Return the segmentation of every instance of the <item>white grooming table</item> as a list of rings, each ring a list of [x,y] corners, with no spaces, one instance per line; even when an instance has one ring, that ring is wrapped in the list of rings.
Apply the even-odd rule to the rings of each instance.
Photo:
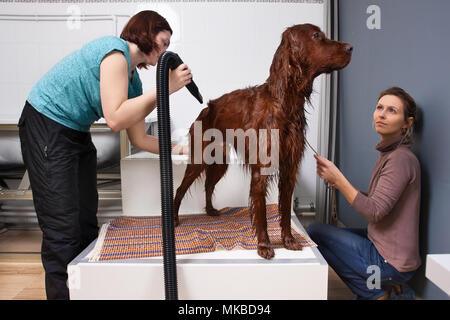
[[[281,248],[275,249],[275,258],[268,260],[259,257],[256,250],[220,250],[208,253],[177,255],[178,299],[188,300],[273,299],[327,299],[328,265],[316,247],[306,247],[301,251],[292,251]],[[90,262],[87,256],[95,246],[95,241],[68,265],[70,299],[165,299],[163,264],[163,257],[100,261]],[[125,216],[160,215],[160,193],[159,156],[146,153],[140,153],[123,159],[121,164],[123,211]],[[218,209],[228,206],[248,206],[249,175],[244,173],[241,166],[230,164],[227,174],[217,185],[213,204]],[[197,182],[191,188],[182,203],[179,213],[204,213],[205,202],[203,182]],[[174,193],[183,178],[187,157],[175,156],[173,160]],[[267,204],[278,203],[278,189],[275,184],[266,200]],[[304,230],[294,213],[292,211],[292,223],[300,230]]]
[[[256,250],[223,250],[207,253],[177,255],[178,298],[185,300],[225,300],[236,299],[240,300],[315,299],[320,300],[327,299],[328,265],[316,247],[307,247],[300,251],[291,251],[283,248],[275,249],[275,257],[269,261],[258,256]],[[163,257],[157,257],[138,259],[116,260],[89,262],[86,256],[92,250],[94,242],[68,265],[70,297],[71,300],[86,299],[165,299],[163,267]],[[293,222],[301,228],[299,221],[293,217]]]

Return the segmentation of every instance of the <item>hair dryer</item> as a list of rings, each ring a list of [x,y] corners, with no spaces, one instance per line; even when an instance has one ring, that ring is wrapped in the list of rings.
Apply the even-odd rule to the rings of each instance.
[[[193,80],[192,79],[190,83],[186,85],[186,87],[189,91],[201,104],[203,103],[203,99],[201,95],[197,86]],[[176,69],[179,65],[183,63],[182,59],[178,56],[178,54],[172,52],[171,57],[169,61],[169,68],[172,70]]]

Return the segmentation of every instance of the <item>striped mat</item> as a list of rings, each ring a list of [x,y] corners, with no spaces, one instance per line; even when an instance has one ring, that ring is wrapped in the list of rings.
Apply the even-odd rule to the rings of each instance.
[[[180,223],[175,229],[176,254],[184,254],[210,252],[220,249],[231,250],[237,248],[257,250],[257,242],[255,231],[252,226],[249,207],[227,207],[220,210],[220,215],[212,217],[205,214],[179,215]],[[96,245],[88,256],[90,261],[97,261],[119,259],[141,258],[159,256],[163,255],[161,217],[156,215],[151,217],[128,217],[118,218],[102,226]],[[281,231],[279,223],[278,204],[267,205],[266,211],[267,221],[267,229],[273,249],[283,247],[281,239]],[[291,223],[293,236],[304,246],[317,246],[306,234]]]

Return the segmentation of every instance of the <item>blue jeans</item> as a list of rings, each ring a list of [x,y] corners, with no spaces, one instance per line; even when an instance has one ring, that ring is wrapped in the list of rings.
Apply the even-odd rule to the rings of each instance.
[[[319,250],[329,264],[353,293],[357,295],[357,299],[377,299],[388,292],[383,287],[403,284],[411,279],[416,271],[404,272],[399,272],[380,255],[374,245],[367,237],[367,229],[347,228],[340,228],[330,225],[318,222],[314,222],[307,228],[307,232],[311,238],[318,246]]]

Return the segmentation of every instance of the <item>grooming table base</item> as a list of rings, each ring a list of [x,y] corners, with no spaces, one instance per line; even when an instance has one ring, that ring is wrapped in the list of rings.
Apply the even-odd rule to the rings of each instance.
[[[306,247],[301,251],[291,251],[283,248],[275,249],[275,257],[268,261],[258,256],[256,250],[223,250],[207,253],[177,255],[177,267],[178,295],[179,299],[194,300],[215,299],[327,299],[328,265],[316,247]],[[95,241],[68,265],[70,299],[165,299],[163,263],[163,257],[157,257],[138,259],[130,259],[89,262],[87,256],[95,246]],[[298,228],[304,230],[294,214],[292,219]]]

